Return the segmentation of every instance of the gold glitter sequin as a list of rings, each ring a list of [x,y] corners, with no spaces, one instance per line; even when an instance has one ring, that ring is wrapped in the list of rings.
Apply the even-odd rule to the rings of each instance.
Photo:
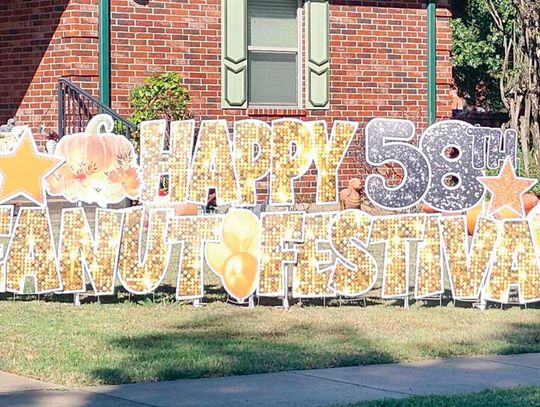
[[[203,280],[204,251],[205,243],[210,241],[217,242],[221,241],[221,233],[223,220],[223,216],[184,216],[170,218],[167,227],[167,243],[172,244],[182,243],[179,265],[176,296],[178,300],[182,300],[202,298],[204,293]]]
[[[217,192],[216,197],[217,201],[217,205],[223,205],[232,204],[238,202],[240,196],[239,191],[232,153],[232,147],[228,132],[227,123],[225,120],[210,120],[201,122],[201,127],[197,141],[197,145],[193,157],[190,180],[189,193],[189,201],[195,203],[202,205],[206,205],[208,192],[209,188],[215,188]]]
[[[444,270],[442,265],[441,246],[442,242],[439,221],[439,215],[427,216],[424,234],[424,240],[418,244],[416,265],[415,296],[418,299],[439,296],[444,293]]]
[[[374,220],[372,231],[372,243],[385,242],[384,269],[383,273],[382,298],[403,298],[408,296],[409,292],[410,243],[411,240],[423,240],[425,216],[421,215],[398,215],[400,216],[381,217]]]
[[[296,251],[287,243],[302,242],[304,234],[304,212],[271,212],[261,214],[262,229],[261,246],[261,257],[260,278],[258,290],[258,295],[263,296],[284,296],[287,292],[287,273],[285,269],[286,265],[296,262]]]
[[[270,186],[271,191],[270,202],[273,205],[285,205],[289,206],[294,204],[294,179],[298,178],[304,174],[311,166],[314,147],[313,138],[306,125],[301,121],[294,119],[283,119],[272,122],[273,137],[272,144],[272,170]]]
[[[84,208],[73,208],[62,210],[61,229],[59,247],[59,263],[64,292],[69,293],[85,293],[87,283],[85,276],[89,275],[94,291],[98,295],[113,295],[115,285],[115,272],[117,264],[123,215],[120,211],[99,209],[96,210],[96,238],[94,239]]]
[[[141,149],[140,159],[142,171],[142,181],[141,201],[148,204],[154,203],[158,197],[161,175],[168,175],[169,180],[168,185],[171,204],[185,202],[187,198],[187,189],[191,154],[194,141],[194,120],[172,122],[170,128],[170,147],[165,151],[165,136],[166,124],[165,120],[154,121],[142,122],[140,131]]]
[[[10,235],[11,237],[14,208],[13,206],[0,206],[0,237],[8,238]],[[0,292],[5,292],[6,288],[5,261],[5,257],[0,263]],[[5,255],[4,244],[0,244],[0,249],[3,255]]]
[[[485,287],[485,299],[508,304],[511,285],[519,287],[519,297],[520,303],[534,302],[540,300],[540,274],[532,236],[528,222],[523,220],[513,221],[509,220],[503,223],[501,236],[499,238]]]
[[[315,162],[317,169],[317,204],[329,204],[338,202],[338,197],[337,172],[348,149],[356,133],[358,126],[358,122],[335,121],[333,127],[331,135],[329,140],[325,121],[317,121],[308,123],[314,136],[316,153],[315,158]]]
[[[445,217],[441,218],[442,233],[444,244],[444,254],[449,272],[453,298],[457,300],[477,300],[480,295],[481,285],[487,270],[492,253],[496,244],[498,228],[495,220],[479,217],[470,250],[467,250],[467,221],[465,215],[456,217]]]
[[[256,120],[246,120],[235,123],[234,142],[234,154],[235,166],[239,180],[241,196],[241,200],[238,205],[243,206],[254,206],[256,203],[256,181],[267,175],[270,169],[271,161],[271,128],[267,123]]]
[[[167,224],[168,218],[174,214],[171,210],[150,210],[148,217],[148,227],[146,233],[144,256],[141,256],[143,238],[144,208],[134,208],[126,210],[122,235],[122,240],[118,268],[119,279],[126,290],[135,294],[147,294],[152,292],[158,287],[165,275],[171,258],[171,245],[166,243]]]
[[[360,296],[370,291],[376,282],[378,271],[376,261],[367,250],[370,228],[372,224],[372,219],[370,215],[360,210],[345,210],[337,214],[330,225],[330,233],[333,249],[338,257],[332,273],[332,288],[339,294],[349,296]]]
[[[0,236],[6,237],[11,236],[14,207],[10,205],[5,206],[0,206]]]
[[[48,208],[21,208],[12,235],[8,250],[6,264],[6,290],[15,293],[43,293],[61,290],[60,278],[56,262],[56,254]],[[34,279],[34,289],[25,290],[25,281],[27,277]]]
[[[293,272],[293,298],[331,297],[335,295],[333,291],[328,287],[332,270],[327,268],[331,265],[333,256],[331,250],[328,238],[328,232],[329,224],[335,213],[329,212],[323,213],[314,213],[306,214],[305,221],[304,242],[295,246],[298,254],[297,265]]]
[[[540,256],[540,252],[538,252],[540,249],[540,204],[538,204],[533,208],[531,209],[527,216],[527,219],[529,223],[531,230],[536,249],[537,249],[537,258]]]

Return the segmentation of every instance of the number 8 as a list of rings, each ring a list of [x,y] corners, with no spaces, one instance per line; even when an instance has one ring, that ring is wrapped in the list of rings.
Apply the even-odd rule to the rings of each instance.
[[[429,161],[432,173],[431,185],[424,201],[435,210],[446,212],[459,212],[469,209],[481,200],[484,194],[484,187],[476,178],[484,175],[482,171],[473,167],[473,146],[474,138],[467,133],[467,129],[474,127],[464,121],[448,120],[431,125],[423,134],[420,141],[420,148]],[[453,180],[453,185],[447,182]]]

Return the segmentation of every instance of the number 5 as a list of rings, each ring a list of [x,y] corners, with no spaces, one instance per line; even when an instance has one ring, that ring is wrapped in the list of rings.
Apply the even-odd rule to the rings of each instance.
[[[408,143],[415,135],[415,126],[411,121],[396,119],[374,119],[366,126],[366,159],[368,164],[374,166],[381,166],[391,162],[396,163],[403,168],[404,173],[402,182],[397,187],[388,187],[383,175],[368,175],[366,182],[366,195],[373,203],[382,208],[392,210],[406,209],[416,205],[423,199],[429,188],[431,173],[430,166],[425,155],[416,147]]]

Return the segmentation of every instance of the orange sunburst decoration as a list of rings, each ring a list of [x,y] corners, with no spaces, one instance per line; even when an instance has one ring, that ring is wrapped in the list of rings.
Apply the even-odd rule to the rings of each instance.
[[[89,123],[85,132],[67,136],[61,139],[55,151],[55,156],[64,159],[65,163],[47,179],[47,190],[49,194],[64,197],[71,202],[83,201],[89,204],[96,203],[102,207],[120,202],[126,198],[135,199],[139,196],[140,190],[139,168],[133,145],[122,135],[113,134],[114,123],[112,118],[108,115],[101,114],[94,117]]]

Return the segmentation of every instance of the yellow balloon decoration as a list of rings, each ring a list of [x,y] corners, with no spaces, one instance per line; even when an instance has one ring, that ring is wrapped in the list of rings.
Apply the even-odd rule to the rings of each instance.
[[[232,296],[241,301],[253,293],[256,288],[257,277],[258,273],[258,261],[252,254],[245,252],[239,252],[230,256],[225,262],[223,269],[223,279],[226,283],[229,292]]]
[[[206,260],[213,272],[219,276],[226,291],[239,302],[245,301],[256,290],[259,273],[260,241],[261,230],[260,222],[256,215],[247,210],[242,209],[229,212],[224,219],[221,243],[208,243],[205,250]]]
[[[251,212],[247,210],[237,210],[230,213],[225,217],[223,227],[223,239],[232,252],[244,251],[248,252],[257,248],[253,243],[258,243],[257,240],[260,234],[259,219]]]

